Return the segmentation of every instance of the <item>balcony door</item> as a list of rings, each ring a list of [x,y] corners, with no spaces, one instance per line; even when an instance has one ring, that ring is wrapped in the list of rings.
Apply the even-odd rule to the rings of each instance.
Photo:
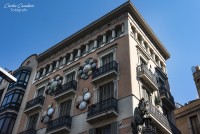
[[[102,66],[103,66],[113,61],[113,53],[110,53],[102,57]]]
[[[110,82],[103,85],[99,86],[98,95],[98,100],[101,101],[105,100],[109,98],[114,97],[114,85],[113,81]]]
[[[72,82],[70,81],[75,80],[75,71],[74,71],[70,73],[65,76],[65,83]]]
[[[30,116],[28,122],[27,130],[32,128],[35,129],[36,127],[39,115],[38,113],[35,114]]]
[[[71,100],[67,100],[65,101],[60,103],[59,110],[59,117],[65,116],[66,115],[70,115],[71,106],[72,100],[70,99]]]

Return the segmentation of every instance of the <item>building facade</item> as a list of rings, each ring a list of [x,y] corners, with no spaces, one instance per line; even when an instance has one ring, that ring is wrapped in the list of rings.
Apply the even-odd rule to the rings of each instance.
[[[177,127],[181,130],[182,134],[199,134],[200,132],[200,99],[195,99],[197,100],[193,100],[187,103],[183,106],[182,106],[175,110],[175,116]],[[192,67],[193,76],[195,84],[197,89],[198,95],[200,95],[200,85],[199,87],[200,81],[200,67],[198,66],[194,67]]]
[[[176,127],[173,112],[175,108],[174,103],[174,99],[170,92],[166,68],[166,61],[170,56],[168,52],[149,27],[132,4],[131,2],[126,2],[120,6],[69,37],[30,60],[26,59],[25,65],[33,63],[32,69],[28,85],[24,90],[23,99],[12,133],[29,134],[57,134],[125,134],[138,133],[147,134],[179,134],[180,132]]]

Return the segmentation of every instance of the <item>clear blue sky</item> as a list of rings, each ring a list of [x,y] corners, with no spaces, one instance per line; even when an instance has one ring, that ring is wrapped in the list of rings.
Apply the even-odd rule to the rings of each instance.
[[[0,0],[0,7],[0,66],[13,70],[17,69],[23,61],[26,58],[32,54],[38,54],[59,42],[103,15],[125,2],[126,0],[63,0],[56,1],[54,0]],[[171,58],[167,61],[168,75],[171,87],[172,94],[174,95],[176,101],[182,104],[197,98],[197,93],[193,79],[191,69],[191,67],[200,64],[199,58],[198,56],[200,48],[199,32],[200,30],[200,0],[167,0],[163,1],[159,0],[132,0],[132,2],[155,33],[171,54]],[[35,7],[27,8],[27,12],[14,12],[5,4],[11,4],[19,5],[20,3],[33,5]]]

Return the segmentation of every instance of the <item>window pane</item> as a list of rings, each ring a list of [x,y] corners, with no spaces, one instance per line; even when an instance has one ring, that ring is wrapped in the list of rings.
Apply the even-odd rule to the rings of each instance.
[[[0,132],[4,133],[7,133],[7,129],[11,126],[9,126],[10,120],[10,118],[5,118],[5,121],[3,127],[2,126],[2,131]]]
[[[24,81],[25,79],[26,74],[24,73],[22,73],[20,79],[20,81]]]
[[[199,134],[200,133],[199,122],[197,116],[197,115],[190,117],[191,126],[193,133],[194,134]]]
[[[102,65],[105,65],[113,61],[113,53],[111,53],[107,54],[107,55],[102,57]]]
[[[19,94],[14,94],[14,96],[12,102],[17,102],[17,101]]]

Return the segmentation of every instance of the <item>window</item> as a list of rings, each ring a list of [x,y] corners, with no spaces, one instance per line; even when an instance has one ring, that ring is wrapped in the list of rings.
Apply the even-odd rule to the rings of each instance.
[[[43,95],[45,88],[44,86],[40,88],[37,90],[37,96],[35,97],[42,96]]]
[[[97,92],[99,92],[98,99],[100,101],[102,101],[112,97],[114,97],[114,83],[112,82],[108,82],[110,83],[107,83],[99,87],[99,91]]]
[[[70,73],[65,76],[65,83],[72,82],[70,81],[75,80],[75,71],[74,71]]]
[[[17,86],[16,85],[21,87],[26,88],[26,86],[27,86],[31,71],[30,73],[30,70],[27,70],[24,69],[20,70],[18,72],[14,73],[14,76],[17,80],[18,81],[14,83],[10,83],[8,88],[8,92],[10,88],[11,89],[13,86]]]
[[[102,35],[98,37],[97,40],[97,47],[101,46],[101,45],[103,42],[103,36]]]
[[[107,64],[113,61],[113,53],[110,53],[102,57],[102,66]]]
[[[116,32],[116,37],[119,37],[121,35],[122,31],[122,26],[120,25],[118,25],[115,30]]]
[[[94,46],[94,41],[90,41],[89,44],[89,52],[91,52],[93,50]]]
[[[113,31],[109,30],[106,35],[107,35],[106,42],[110,42],[110,41],[112,38],[112,32]]]
[[[72,101],[70,100],[66,100],[68,101],[61,102],[59,108],[59,117],[65,116],[66,115],[70,115],[71,105]]]
[[[6,94],[3,100],[0,110],[3,110],[8,108],[13,109],[18,111],[21,104],[22,99],[24,94],[24,91],[20,89],[16,89]]]
[[[89,130],[89,134],[118,134],[118,122],[116,122],[109,124],[98,128],[94,128]]]
[[[197,115],[190,117],[190,120],[192,132],[194,134],[200,134],[200,127],[199,122],[197,116]]]
[[[107,125],[96,129],[96,134],[111,134],[111,125]]]
[[[12,113],[8,113],[10,112],[6,113],[0,116],[0,133],[3,134],[11,134],[13,129],[14,125],[17,115],[18,114]]]
[[[28,129],[34,128],[35,130],[36,127],[39,115],[38,113],[35,114],[30,116],[28,120],[27,130]]]

